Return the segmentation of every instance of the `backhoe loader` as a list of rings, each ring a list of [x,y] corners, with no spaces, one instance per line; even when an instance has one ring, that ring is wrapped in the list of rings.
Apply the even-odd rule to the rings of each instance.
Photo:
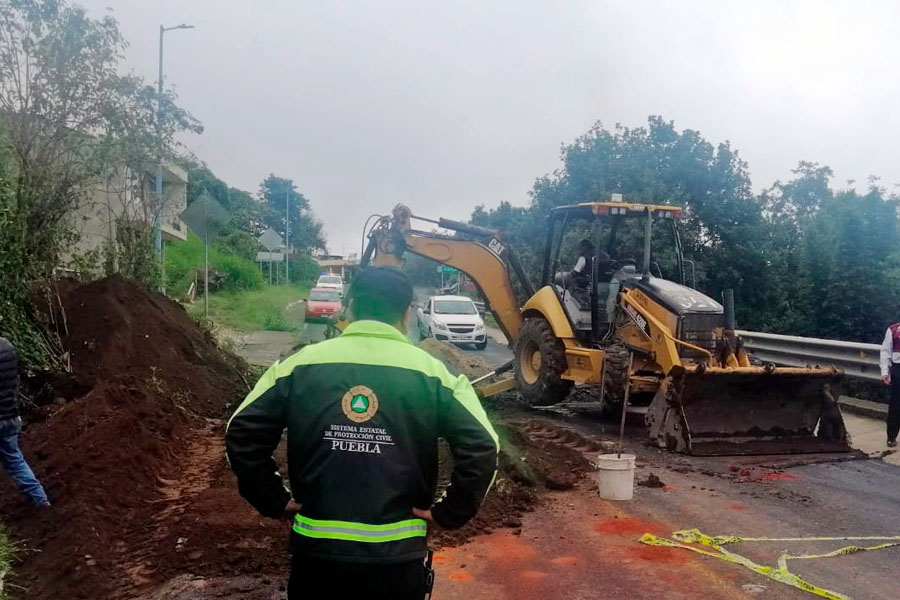
[[[549,405],[563,400],[576,383],[597,393],[603,413],[619,415],[626,405],[644,414],[651,440],[663,448],[698,455],[774,454],[849,450],[843,419],[829,388],[843,375],[832,367],[789,368],[752,364],[735,331],[733,298],[727,293],[722,304],[686,285],[687,268],[694,264],[684,258],[677,223],[683,212],[678,206],[626,203],[616,194],[611,201],[556,207],[550,212],[540,285],[536,289],[515,251],[500,231],[442,218],[436,220],[414,216],[409,208],[399,204],[390,215],[378,218],[369,230],[361,264],[402,266],[404,254],[410,252],[459,269],[475,283],[515,352],[515,379],[488,386],[487,394],[514,387],[530,405]],[[579,239],[579,248],[592,248],[587,267],[575,274],[563,267],[574,261],[573,249]],[[452,232],[450,236],[412,228],[413,218]],[[664,279],[663,267],[672,275]]]

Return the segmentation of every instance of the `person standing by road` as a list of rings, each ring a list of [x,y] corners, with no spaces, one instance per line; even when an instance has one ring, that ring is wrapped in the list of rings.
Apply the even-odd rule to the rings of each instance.
[[[35,506],[42,507],[51,506],[44,489],[25,460],[18,443],[21,426],[21,420],[18,402],[19,379],[18,368],[18,356],[14,347],[6,338],[0,337],[0,462],[19,489]]]
[[[880,352],[880,365],[882,382],[891,387],[887,424],[887,446],[896,447],[898,434],[900,430],[900,323],[894,323],[887,329]]]
[[[496,475],[499,440],[467,378],[452,376],[441,362],[411,344],[407,336],[413,291],[409,278],[395,267],[368,267],[351,283],[349,308],[353,321],[340,337],[309,346],[270,367],[233,415],[226,429],[226,451],[241,494],[262,516],[277,517],[287,514],[293,518],[291,541],[292,563],[288,589],[289,600],[313,597],[421,600],[426,593],[426,533],[429,520],[446,529],[459,528],[476,514]],[[450,486],[437,502],[433,503],[438,480],[438,437],[448,442],[454,463]],[[286,490],[272,455],[286,428],[290,491]]]

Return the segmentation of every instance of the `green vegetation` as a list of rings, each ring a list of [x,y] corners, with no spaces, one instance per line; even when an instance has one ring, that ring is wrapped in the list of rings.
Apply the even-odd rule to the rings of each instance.
[[[166,251],[166,268],[167,290],[172,297],[183,296],[188,290],[190,285],[194,280],[196,271],[202,271],[204,267],[204,244],[197,236],[189,232],[187,241],[168,243]],[[218,287],[223,291],[250,290],[259,290],[266,284],[257,264],[252,261],[211,244],[209,251],[210,280],[212,285],[216,273],[221,276],[221,282]]]
[[[599,124],[561,150],[562,168],[535,181],[529,206],[518,207],[504,201],[496,209],[475,208],[472,223],[505,231],[534,282],[539,279],[548,211],[557,206],[609,199],[611,193],[623,193],[627,201],[680,205],[686,209],[681,228],[686,258],[696,261],[697,288],[717,300],[725,289],[734,288],[738,322],[742,328],[790,334],[880,343],[886,326],[895,321],[900,313],[900,223],[898,216],[899,197],[880,186],[877,178],[870,178],[864,191],[857,191],[850,180],[845,189],[832,186],[832,170],[814,163],[800,162],[791,181],[776,183],[758,195],[753,192],[747,165],[727,142],[714,145],[693,130],[676,131],[674,124],[659,117],[650,117],[647,127],[606,129]],[[563,262],[574,262],[574,253],[564,254]],[[672,273],[660,256],[663,273]]]
[[[150,198],[144,198],[146,166],[160,159],[171,160],[179,152],[175,137],[183,131],[200,132],[200,123],[177,105],[170,90],[159,95],[154,87],[119,67],[127,45],[113,16],[92,19],[84,8],[64,1],[18,0],[2,3],[0,25],[0,250],[0,333],[8,336],[18,347],[24,364],[31,367],[58,367],[62,352],[52,335],[40,333],[31,299],[38,295],[52,296],[52,277],[65,260],[76,272],[97,272],[99,268],[150,283],[156,272],[154,261],[143,260],[153,252],[148,227],[134,237],[127,226],[139,217],[147,224],[156,207]],[[111,183],[123,206],[110,207],[112,221],[122,226],[119,237],[78,257],[72,253],[78,239],[76,220],[70,217],[101,183]]]
[[[209,301],[210,319],[216,323],[238,331],[256,331],[260,330],[279,331],[295,331],[303,324],[302,306],[298,304],[288,309],[289,304],[305,298],[310,290],[306,286],[274,286],[264,285],[260,289],[231,291],[223,291],[210,295]],[[203,303],[201,297],[190,309],[193,314],[203,315]]]
[[[12,564],[16,557],[16,547],[9,538],[5,527],[0,524],[0,600],[6,600],[10,597],[7,591],[7,579],[12,570]]]

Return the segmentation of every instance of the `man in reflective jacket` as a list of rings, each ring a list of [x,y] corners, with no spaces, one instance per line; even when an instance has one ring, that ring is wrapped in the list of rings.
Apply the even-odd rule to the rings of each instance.
[[[442,363],[410,343],[406,335],[411,314],[412,284],[400,270],[387,267],[368,267],[355,278],[350,293],[351,323],[340,337],[306,347],[269,368],[232,417],[226,431],[226,450],[242,496],[264,516],[277,517],[293,512],[292,563],[288,599],[312,597],[311,590],[326,591],[329,597],[421,599],[425,593],[426,522],[433,521],[443,528],[457,528],[475,516],[495,476],[499,446],[497,437],[468,379],[451,375]],[[450,486],[433,505],[437,485],[438,437],[448,441],[454,465]],[[272,455],[286,428],[290,491],[286,490]]]

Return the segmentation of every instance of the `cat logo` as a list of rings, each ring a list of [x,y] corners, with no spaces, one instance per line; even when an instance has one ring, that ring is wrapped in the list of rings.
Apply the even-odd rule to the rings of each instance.
[[[506,248],[500,241],[495,238],[491,238],[487,244],[489,249],[496,255],[501,258],[503,257],[503,254]]]
[[[361,423],[369,420],[378,412],[378,398],[374,391],[368,387],[363,385],[358,385],[353,387],[344,394],[341,404],[343,411],[347,418],[356,423]]]

